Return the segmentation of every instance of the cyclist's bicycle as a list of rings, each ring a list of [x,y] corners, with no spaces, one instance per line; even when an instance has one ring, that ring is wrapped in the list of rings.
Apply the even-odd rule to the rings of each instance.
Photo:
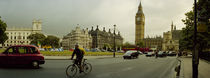
[[[77,73],[79,69],[78,65],[75,63],[76,59],[74,59],[73,62],[73,64],[69,65],[66,69],[66,75],[69,77],[74,77]],[[91,64],[86,62],[87,59],[84,59],[81,64],[82,64],[83,69],[83,73],[87,74],[92,71],[92,67]]]

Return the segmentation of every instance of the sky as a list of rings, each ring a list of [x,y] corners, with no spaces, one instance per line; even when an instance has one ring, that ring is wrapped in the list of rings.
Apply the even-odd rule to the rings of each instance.
[[[82,28],[87,28],[91,29],[92,25],[95,29],[98,24],[101,31],[105,26],[107,32],[111,28],[112,32],[115,24],[118,32],[119,30],[125,42],[134,43],[135,39],[135,16],[139,6],[140,0],[0,0],[0,13],[1,19],[5,21],[9,27],[32,27],[32,19],[41,19],[43,23],[42,24],[43,33],[45,34],[57,36],[61,38],[69,33],[78,26]],[[192,9],[193,4],[193,0],[141,0],[141,5],[142,3],[143,10],[145,17],[145,37],[155,37],[156,35],[163,36],[163,32],[166,32],[170,30],[170,26],[172,22],[177,26],[176,29],[181,29],[185,26],[181,20],[185,18],[184,14]]]

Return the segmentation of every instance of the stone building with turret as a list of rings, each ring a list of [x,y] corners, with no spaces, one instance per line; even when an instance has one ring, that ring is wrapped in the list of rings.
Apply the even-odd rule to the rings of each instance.
[[[167,51],[179,51],[179,40],[181,37],[181,30],[177,30],[175,25],[174,25],[172,21],[171,27],[171,31],[165,32],[163,34],[163,39],[162,50]]]
[[[89,33],[92,37],[92,48],[105,49],[105,50],[113,48],[114,44],[114,37],[115,35],[116,48],[119,49],[120,49],[123,43],[123,39],[121,35],[120,36],[120,32],[116,33],[112,33],[110,29],[109,30],[107,33],[104,26],[103,30],[100,30],[98,27],[98,25],[96,29],[93,29],[93,26],[92,28],[89,32]]]
[[[70,33],[63,37],[61,44],[62,44],[63,49],[67,49],[66,50],[75,48],[75,45],[78,44],[81,48],[90,49],[92,46],[92,38],[90,34],[88,33],[88,29],[81,29],[80,27],[76,27],[75,29],[70,32]]]
[[[7,47],[13,45],[22,45],[22,44],[26,45],[30,44],[30,40],[27,38],[30,34],[37,33],[41,33],[42,31],[42,22],[43,21],[34,19],[32,23],[32,27],[30,28],[31,27],[26,28],[28,27],[7,27],[6,31],[8,38],[9,39],[5,41],[4,46]]]
[[[114,44],[114,35],[116,40],[116,48],[120,49],[123,43],[123,39],[121,35],[120,36],[120,32],[113,34],[115,33],[112,33],[110,29],[109,29],[108,33],[105,29],[105,27],[101,30],[100,30],[97,25],[97,28],[95,29],[93,29],[93,26],[91,30],[85,29],[81,29],[78,27],[76,27],[76,29],[71,31],[70,33],[63,37],[62,41],[61,43],[63,48],[66,49],[70,49],[74,48],[75,43],[76,44],[79,44],[80,46],[81,47],[89,49],[94,48],[103,49],[105,50],[112,49]]]
[[[143,41],[145,47],[147,48],[151,48],[149,49],[153,48],[155,50],[162,50],[162,46],[163,38],[161,36],[151,37],[147,36],[149,37],[143,39],[144,43]]]

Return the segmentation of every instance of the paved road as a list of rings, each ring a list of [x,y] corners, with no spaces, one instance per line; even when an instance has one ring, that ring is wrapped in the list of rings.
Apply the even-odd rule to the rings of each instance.
[[[149,57],[141,56],[137,59],[127,60],[125,60],[121,58],[107,58],[93,59],[89,59],[88,62],[92,64],[93,68],[92,72],[89,74],[88,75],[80,74],[76,77],[81,78],[174,78],[174,69],[178,62],[175,57],[160,58],[156,59],[153,57]],[[0,78],[67,78],[65,74],[65,69],[70,63],[71,65],[71,61],[67,60],[46,60],[46,64],[43,65],[42,64],[40,69],[34,69],[22,67],[12,67],[7,68],[3,67],[0,68]]]

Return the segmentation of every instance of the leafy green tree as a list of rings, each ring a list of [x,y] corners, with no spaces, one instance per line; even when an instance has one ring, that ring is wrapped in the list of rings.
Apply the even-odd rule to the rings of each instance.
[[[209,16],[210,9],[206,6],[210,6],[210,3],[206,0],[199,0],[198,3],[198,22],[204,22],[208,29],[208,32],[198,32],[197,35],[197,43],[199,52],[202,52],[202,50],[207,49],[209,49],[210,47],[210,34],[209,29],[210,25],[209,22],[210,14]],[[180,50],[191,50],[192,52],[193,48],[193,41],[194,33],[193,35],[194,31],[194,11],[190,11],[185,14],[186,16],[186,18],[182,20],[186,26],[186,27],[182,29],[182,38],[180,40]]]
[[[193,29],[194,21],[194,13],[195,12],[192,11],[188,12],[185,14],[186,18],[182,20],[186,26],[187,27],[183,28],[181,34],[182,32],[181,36],[182,34],[182,37],[179,41],[180,45],[179,48],[180,46],[180,50],[188,50],[188,49],[192,50],[193,48],[193,35],[194,27]]]
[[[6,31],[7,25],[4,21],[1,20],[1,16],[0,18],[0,45],[1,43],[3,48],[4,47],[4,43],[8,38],[8,37],[5,31]]]
[[[46,39],[45,35],[41,33],[34,33],[36,34],[32,34],[27,37],[31,42],[30,44],[34,44],[34,45],[38,46],[38,44],[39,44],[43,45],[44,43],[45,38]]]
[[[136,44],[139,48],[143,48],[144,46],[144,45],[143,41],[141,41]]]
[[[104,51],[105,50],[108,48],[110,48],[110,45],[106,43],[105,43],[103,47]]]
[[[123,48],[134,48],[136,46],[128,42],[126,42],[123,44]]]
[[[46,39],[44,41],[44,45],[52,46],[53,48],[58,47],[59,47],[59,41],[60,39],[58,37],[50,35],[48,35]]]

